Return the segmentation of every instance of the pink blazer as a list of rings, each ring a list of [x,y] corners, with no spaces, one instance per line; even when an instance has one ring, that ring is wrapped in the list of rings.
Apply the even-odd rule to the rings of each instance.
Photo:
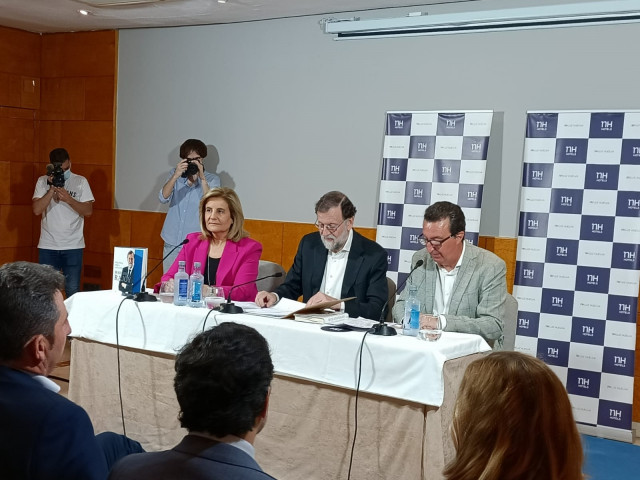
[[[221,257],[215,280],[215,286],[220,286],[224,288],[226,298],[231,287],[237,285],[257,279],[259,261],[263,246],[258,242],[249,238],[243,238],[237,242],[227,241]],[[162,277],[161,281],[166,281],[173,277],[178,270],[178,261],[185,261],[186,272],[191,275],[194,261],[199,261],[201,265],[201,272],[204,272],[204,267],[208,256],[209,240],[200,240],[200,233],[196,232],[187,235],[189,242],[183,246],[175,261],[168,271]],[[245,286],[234,289],[232,293],[232,300],[239,301],[254,301],[257,294],[257,288],[255,283],[251,283]]]

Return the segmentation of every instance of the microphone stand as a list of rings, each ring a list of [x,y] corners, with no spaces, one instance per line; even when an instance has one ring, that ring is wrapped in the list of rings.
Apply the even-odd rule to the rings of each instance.
[[[393,336],[397,335],[396,329],[390,326],[384,322],[384,317],[385,309],[389,302],[389,298],[383,306],[379,322],[379,324],[375,325],[369,330],[369,334],[373,335],[384,336]],[[395,289],[394,296],[395,296],[400,288],[404,286],[413,272],[418,268],[424,264],[423,260],[419,260],[401,285]]]
[[[276,273],[269,275],[247,282],[237,285],[232,286],[228,294],[226,303],[220,305],[219,310],[222,313],[235,314],[239,314],[244,312],[242,308],[238,306],[231,302],[231,294],[234,289],[242,286],[257,282],[264,279],[271,278],[279,278],[284,274],[281,272],[276,272]]]
[[[134,294],[127,296],[127,299],[132,299],[137,302],[156,302],[157,298],[155,295],[147,293],[146,291],[141,291]],[[163,258],[158,264],[156,264],[152,270],[148,272],[144,279],[141,283],[146,285],[146,280],[150,275],[158,266],[162,264],[165,259],[169,256],[178,248],[187,243],[190,240],[186,239],[176,246],[166,255]]]

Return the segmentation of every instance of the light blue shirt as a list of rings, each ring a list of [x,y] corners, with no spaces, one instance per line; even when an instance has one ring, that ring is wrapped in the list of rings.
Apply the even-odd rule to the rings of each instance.
[[[159,194],[159,201],[162,203],[170,203],[161,234],[162,239],[168,244],[176,246],[181,243],[185,238],[187,234],[200,231],[199,214],[199,202],[203,195],[200,179],[198,177],[193,185],[188,185],[187,178],[180,177],[176,182],[169,198],[164,198],[161,188]],[[204,171],[205,177],[210,188],[220,187],[220,178],[215,174]],[[169,180],[175,171],[175,167],[169,174],[167,181]]]

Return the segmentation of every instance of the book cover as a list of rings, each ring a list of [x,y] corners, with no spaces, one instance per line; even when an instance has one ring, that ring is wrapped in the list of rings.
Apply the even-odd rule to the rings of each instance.
[[[121,292],[125,295],[142,291],[146,288],[144,279],[146,275],[148,252],[148,248],[128,247],[114,247],[112,286],[112,290]]]

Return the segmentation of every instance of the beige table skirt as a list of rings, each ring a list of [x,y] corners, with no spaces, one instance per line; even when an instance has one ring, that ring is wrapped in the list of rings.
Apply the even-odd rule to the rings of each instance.
[[[309,480],[346,479],[354,433],[355,391],[301,379],[275,375],[273,383],[267,424],[256,440],[256,459],[265,471],[281,480]],[[439,408],[361,392],[358,402],[358,428],[351,475],[352,480],[400,479],[409,480],[436,480],[442,478],[441,471],[454,453],[449,431],[453,406],[464,370],[469,363],[484,354],[476,354],[445,362],[444,371],[444,404]],[[177,421],[178,407],[173,388],[174,362],[173,356],[126,348],[120,348],[121,381],[126,435],[139,441],[147,451],[170,449],[186,434]],[[113,346],[75,338],[72,342],[72,353],[69,394],[70,399],[84,407],[92,419],[96,433],[104,431],[123,432],[118,391],[117,352]]]

